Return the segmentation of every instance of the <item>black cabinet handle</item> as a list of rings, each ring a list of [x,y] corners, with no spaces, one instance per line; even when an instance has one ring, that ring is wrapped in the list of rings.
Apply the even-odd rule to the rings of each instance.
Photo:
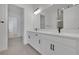
[[[54,43],[53,46],[53,52],[55,50],[54,47]]]
[[[28,35],[29,40],[30,39],[30,35]]]
[[[40,43],[40,38],[39,40],[39,45]]]
[[[54,45],[55,44],[50,44],[50,49],[54,51],[55,50]]]
[[[50,48],[52,51],[53,47],[52,49],[52,44],[50,44]]]

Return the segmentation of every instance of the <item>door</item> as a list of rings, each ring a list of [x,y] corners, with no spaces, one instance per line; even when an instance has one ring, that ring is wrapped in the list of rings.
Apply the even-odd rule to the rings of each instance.
[[[9,25],[9,38],[19,37],[23,37],[23,36],[24,31],[23,33],[24,28],[23,30],[24,26],[24,12],[23,8],[13,5],[8,5],[8,13]]]
[[[57,55],[75,55],[76,53],[76,49],[69,46],[69,47],[61,43],[57,42],[55,42],[54,47],[54,54]]]
[[[17,30],[15,29],[19,28],[17,26],[17,17],[15,17],[9,16],[9,38],[12,38],[17,37]]]
[[[0,50],[3,50],[7,48],[8,44],[8,38],[7,34],[8,36],[7,23],[7,14],[8,10],[6,9],[8,9],[6,4],[4,5],[5,4],[0,4]]]

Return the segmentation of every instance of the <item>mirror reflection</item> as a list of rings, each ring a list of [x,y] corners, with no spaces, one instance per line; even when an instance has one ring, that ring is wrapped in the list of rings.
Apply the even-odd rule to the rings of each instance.
[[[46,29],[53,30],[58,29],[59,33],[62,28],[63,30],[63,13],[64,15],[63,11],[67,8],[69,8],[73,6],[74,5],[68,4],[55,4],[51,6],[44,10],[40,13],[40,29]]]

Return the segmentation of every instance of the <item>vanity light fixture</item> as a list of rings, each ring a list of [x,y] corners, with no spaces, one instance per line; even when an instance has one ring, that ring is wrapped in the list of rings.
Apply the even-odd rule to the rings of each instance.
[[[34,14],[36,15],[40,13],[41,11],[42,10],[38,8],[34,10]]]

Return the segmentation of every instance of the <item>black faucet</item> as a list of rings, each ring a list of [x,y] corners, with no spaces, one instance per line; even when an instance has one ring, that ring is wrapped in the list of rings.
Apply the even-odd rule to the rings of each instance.
[[[39,29],[35,28],[35,32],[36,31]]]
[[[61,32],[61,28],[59,26],[58,31],[59,34]]]

